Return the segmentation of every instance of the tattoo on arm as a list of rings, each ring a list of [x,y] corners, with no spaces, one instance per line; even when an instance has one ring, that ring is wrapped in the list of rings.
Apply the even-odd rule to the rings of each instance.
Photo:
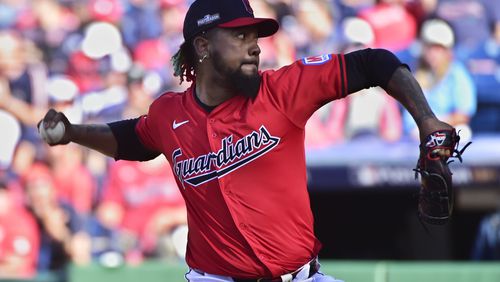
[[[388,94],[390,95],[400,102],[408,111],[412,116],[418,125],[428,118],[436,118],[430,107],[425,97],[419,84],[410,72],[405,67],[399,67],[394,73],[388,84],[387,89]]]

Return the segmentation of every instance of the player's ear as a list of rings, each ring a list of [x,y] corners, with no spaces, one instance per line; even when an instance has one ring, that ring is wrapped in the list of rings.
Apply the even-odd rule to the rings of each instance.
[[[209,41],[205,33],[202,33],[194,38],[193,40],[193,44],[194,48],[197,58],[203,58],[203,57],[208,55],[209,53]]]

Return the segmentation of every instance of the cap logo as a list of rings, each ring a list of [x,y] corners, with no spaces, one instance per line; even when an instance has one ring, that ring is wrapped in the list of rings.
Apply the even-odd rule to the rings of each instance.
[[[243,3],[247,12],[253,15],[253,9],[252,9],[248,0],[242,0]]]
[[[211,14],[213,15],[208,14],[206,15],[202,18],[197,21],[197,25],[200,26],[209,24],[215,21],[220,19],[220,17],[219,13],[215,14]]]

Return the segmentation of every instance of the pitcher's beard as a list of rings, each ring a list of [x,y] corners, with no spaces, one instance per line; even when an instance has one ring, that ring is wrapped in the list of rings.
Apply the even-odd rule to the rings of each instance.
[[[228,80],[229,86],[239,95],[253,99],[257,96],[261,84],[262,78],[257,71],[250,75],[244,74],[241,69],[241,67],[235,70],[231,70],[224,65],[223,64],[222,56],[217,52],[213,52],[211,55],[214,64],[214,68],[221,74],[225,76]]]
[[[238,71],[232,73],[229,77],[236,92],[240,95],[253,99],[257,96],[261,84],[262,78],[258,73],[251,75],[246,75],[240,72],[242,71]]]

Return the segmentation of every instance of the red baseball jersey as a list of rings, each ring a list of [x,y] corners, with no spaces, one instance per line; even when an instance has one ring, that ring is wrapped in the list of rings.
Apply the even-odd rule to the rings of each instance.
[[[347,94],[344,56],[330,54],[303,59],[276,71],[272,70],[262,72],[262,82],[257,98],[251,99],[238,95],[219,105],[209,113],[200,106],[194,96],[195,83],[184,93],[165,93],[151,105],[148,115],[141,118],[136,127],[136,131],[144,145],[153,150],[161,152],[168,158],[187,207],[189,230],[186,259],[189,266],[209,273],[242,278],[278,276],[296,269],[317,255],[321,246],[313,231],[313,219],[307,189],[304,137],[304,126],[313,112],[329,101],[343,97]]]

